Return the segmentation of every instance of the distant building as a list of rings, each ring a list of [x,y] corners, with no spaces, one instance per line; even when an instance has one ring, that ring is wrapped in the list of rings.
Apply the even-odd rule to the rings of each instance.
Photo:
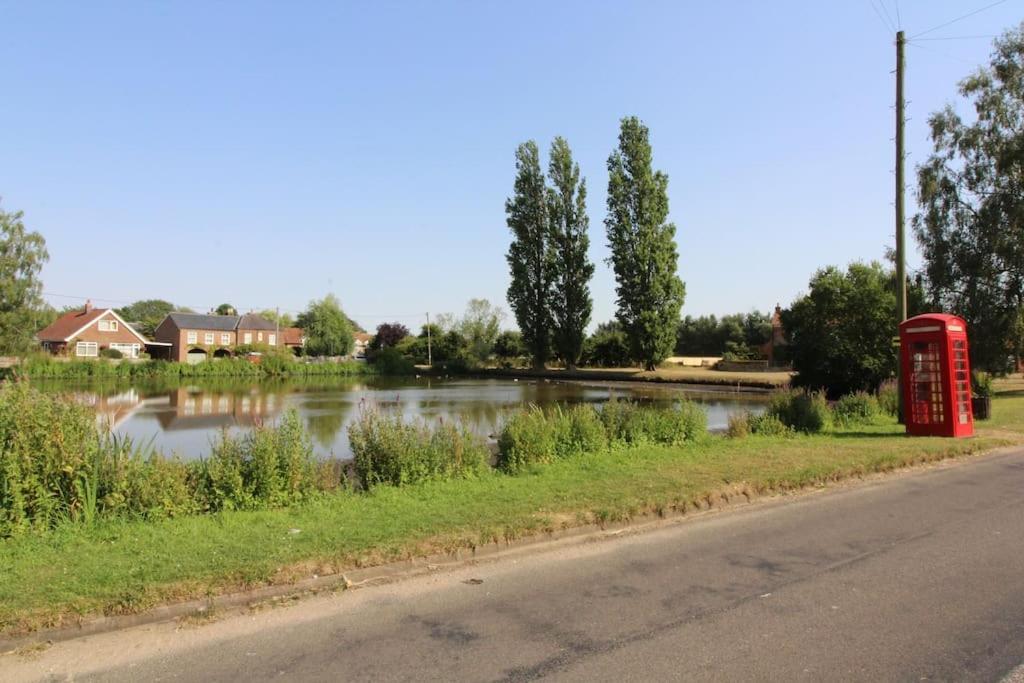
[[[113,309],[94,308],[89,300],[82,309],[66,313],[36,335],[43,349],[55,355],[89,358],[99,357],[102,350],[111,349],[120,352],[124,358],[137,358],[146,350],[147,340],[118,315]]]
[[[306,339],[303,328],[295,327],[287,327],[281,329],[282,341],[285,347],[292,349],[294,353],[299,354],[305,345]]]
[[[366,356],[366,352],[373,337],[373,335],[365,332],[355,332],[353,336],[354,340],[353,357],[359,359],[364,359]]]
[[[782,311],[781,306],[777,304],[771,317],[771,335],[769,341],[765,346],[764,351],[764,356],[769,360],[769,365],[778,364],[784,364],[788,363],[789,357],[787,352],[787,348],[789,344],[781,318]]]
[[[154,334],[156,341],[170,345],[169,359],[173,361],[195,363],[211,358],[229,357],[235,354],[240,346],[256,346],[277,347],[285,345],[278,338],[277,325],[255,314],[238,315],[224,315],[181,313],[171,313],[157,327]]]

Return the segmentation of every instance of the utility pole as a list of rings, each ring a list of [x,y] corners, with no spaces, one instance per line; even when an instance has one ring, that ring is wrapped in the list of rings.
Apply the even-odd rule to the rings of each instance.
[[[904,127],[905,121],[904,80],[905,62],[904,57],[905,35],[902,30],[896,33],[896,127],[895,142],[896,148],[895,187],[896,266],[898,321],[901,323],[907,319],[907,296],[905,264],[904,207]],[[904,416],[903,393],[903,380],[898,353],[897,358],[898,403],[898,416],[902,424]]]
[[[426,314],[426,327],[428,343],[428,366],[432,366],[432,356],[431,339],[430,316],[429,311]]]

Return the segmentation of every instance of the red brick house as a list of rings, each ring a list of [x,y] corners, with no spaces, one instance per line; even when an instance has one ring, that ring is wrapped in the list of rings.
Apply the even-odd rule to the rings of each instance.
[[[277,347],[281,345],[276,325],[257,315],[249,314],[243,316],[182,313],[170,313],[156,329],[154,335],[157,342],[170,345],[169,359],[178,362],[200,362],[209,358],[228,357],[234,354],[238,346],[258,346]]]
[[[98,357],[102,349],[113,349],[118,351],[126,358],[137,358],[146,348],[147,340],[135,330],[112,309],[97,309],[88,301],[83,309],[69,312],[59,317],[54,323],[37,333],[36,337],[44,349],[55,355],[89,358]]]
[[[299,354],[305,345],[305,338],[304,329],[296,327],[287,327],[280,330],[283,344],[288,348],[293,350],[294,353]]]

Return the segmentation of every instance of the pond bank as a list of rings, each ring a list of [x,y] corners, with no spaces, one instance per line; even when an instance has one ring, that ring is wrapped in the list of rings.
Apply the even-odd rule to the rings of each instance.
[[[789,387],[791,372],[722,372],[705,368],[680,367],[660,368],[654,371],[644,371],[637,368],[579,368],[573,371],[558,369],[537,370],[525,368],[485,368],[466,371],[463,375],[468,377],[514,379],[543,379],[597,383],[633,383],[691,385],[705,389],[724,389],[762,393]],[[429,368],[417,368],[421,374],[433,376],[444,376],[454,374],[450,370]]]

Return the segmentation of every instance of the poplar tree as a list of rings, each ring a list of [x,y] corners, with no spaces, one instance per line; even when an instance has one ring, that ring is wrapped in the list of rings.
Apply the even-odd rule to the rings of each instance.
[[[535,368],[543,368],[550,355],[552,326],[549,302],[553,294],[554,265],[548,242],[548,211],[545,179],[540,166],[538,147],[533,140],[520,145],[516,152],[516,176],[513,196],[506,201],[507,224],[514,237],[506,257],[511,271],[511,282],[506,294]]]
[[[667,191],[668,177],[663,173],[653,171],[648,129],[635,116],[622,119],[618,147],[608,158],[609,179],[607,201],[608,214],[605,223],[611,256],[609,260],[616,276],[617,317],[626,333],[633,357],[647,370],[652,370],[671,353],[686,288],[677,274],[677,253],[674,224],[667,221],[669,210]]]
[[[550,301],[554,343],[559,355],[570,370],[574,369],[582,354],[586,328],[590,321],[592,306],[589,284],[594,272],[594,266],[588,259],[589,239],[588,235],[589,221],[586,211],[586,181],[580,178],[579,165],[574,163],[568,143],[562,137],[556,137],[551,146],[549,162],[549,177],[553,187],[548,190],[548,215],[550,227],[549,237],[554,271],[554,294]]]

